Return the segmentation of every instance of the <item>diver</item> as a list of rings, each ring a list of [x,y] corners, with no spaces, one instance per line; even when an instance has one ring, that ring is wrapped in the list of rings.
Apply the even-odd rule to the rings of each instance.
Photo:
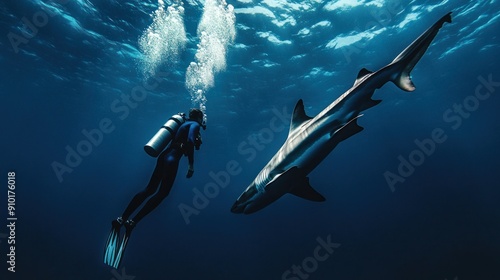
[[[106,247],[104,262],[109,265],[118,268],[120,261],[133,228],[148,214],[158,206],[168,195],[174,183],[177,173],[180,159],[185,155],[188,159],[188,169],[186,177],[191,178],[194,172],[194,149],[198,150],[202,142],[200,131],[200,126],[205,129],[204,114],[201,110],[193,108],[189,113],[189,119],[180,125],[176,131],[168,130],[172,133],[175,133],[170,144],[158,157],[156,165],[150,180],[145,189],[136,194],[132,199],[124,211],[122,216],[112,221],[112,229]],[[122,224],[125,228],[125,234],[119,247],[118,245],[119,241],[120,231]],[[130,216],[146,201],[144,205],[131,220]]]

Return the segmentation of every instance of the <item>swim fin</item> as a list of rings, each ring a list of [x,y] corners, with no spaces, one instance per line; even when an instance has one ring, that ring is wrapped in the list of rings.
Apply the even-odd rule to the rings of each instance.
[[[119,249],[118,248],[120,233],[121,226],[123,222],[119,217],[117,220],[113,220],[111,224],[112,224],[111,231],[106,244],[104,256],[104,263],[111,266],[115,266],[116,255]]]
[[[118,270],[120,264],[130,237],[134,225],[134,221],[127,221],[125,224],[125,233],[120,243],[120,234],[121,226],[123,223],[120,218],[113,221],[111,230],[110,235],[107,242],[104,257],[104,263]]]

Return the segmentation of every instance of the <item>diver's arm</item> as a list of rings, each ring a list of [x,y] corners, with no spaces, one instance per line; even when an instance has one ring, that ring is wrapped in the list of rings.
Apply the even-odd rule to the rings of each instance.
[[[191,178],[194,172],[194,145],[188,142],[186,145],[186,154],[188,158],[188,171],[186,176],[187,178]]]
[[[193,123],[190,127],[186,147],[186,152],[188,159],[188,171],[186,176],[187,178],[191,178],[194,172],[194,150],[196,138],[199,133],[200,129],[200,125],[197,123]]]

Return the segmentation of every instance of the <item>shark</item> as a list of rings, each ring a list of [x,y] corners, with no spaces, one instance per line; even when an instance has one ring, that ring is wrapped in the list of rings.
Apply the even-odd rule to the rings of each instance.
[[[292,115],[288,136],[284,144],[259,173],[254,180],[237,199],[231,208],[231,212],[236,213],[250,214],[258,211],[274,202],[287,193],[312,201],[325,201],[325,197],[310,186],[308,174],[320,164],[338,144],[363,130],[358,121],[362,116],[361,112],[379,104],[382,100],[373,100],[374,91],[390,81],[402,90],[410,92],[416,90],[411,78],[411,72],[415,66],[427,50],[443,25],[452,21],[450,12],[442,17],[424,32],[398,55],[392,62],[377,71],[373,72],[363,68],[359,72],[353,86],[317,115],[313,117],[307,116],[302,99],[297,102]]]

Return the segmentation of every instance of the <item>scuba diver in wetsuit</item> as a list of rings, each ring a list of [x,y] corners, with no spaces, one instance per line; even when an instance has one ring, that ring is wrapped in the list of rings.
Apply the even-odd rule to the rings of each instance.
[[[203,120],[204,116],[203,112],[198,109],[191,109],[189,113],[189,119],[180,126],[175,134],[170,145],[158,156],[157,163],[150,180],[145,189],[134,196],[125,210],[122,215],[112,222],[112,228],[110,236],[107,243],[105,254],[105,263],[117,268],[119,264],[132,230],[141,219],[157,207],[168,195],[174,183],[178,169],[179,162],[183,155],[188,157],[188,169],[186,177],[191,178],[194,172],[194,149],[198,150],[201,143],[200,127],[205,128]],[[120,246],[118,246],[119,241],[120,229],[123,224],[125,226],[126,232]],[[131,220],[130,217],[140,206],[147,198],[147,202]]]

